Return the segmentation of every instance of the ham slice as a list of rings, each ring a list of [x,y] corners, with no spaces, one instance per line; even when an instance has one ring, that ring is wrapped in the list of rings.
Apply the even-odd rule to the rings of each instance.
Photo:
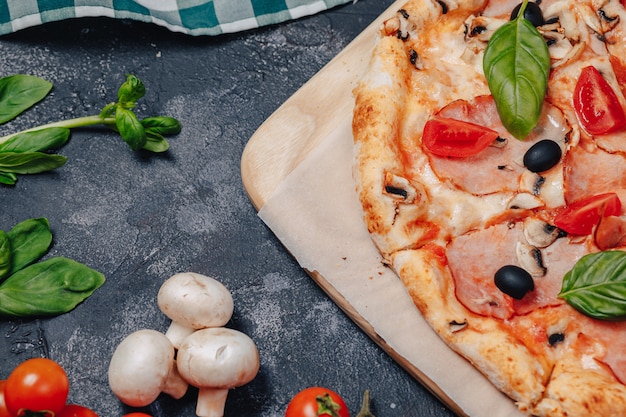
[[[536,309],[532,313],[522,316],[516,316],[505,323],[530,350],[541,357],[548,358],[552,361],[557,360],[562,351],[558,348],[562,344],[570,345],[577,354],[584,367],[591,369],[607,366],[620,382],[626,383],[626,321],[615,322],[596,320],[579,313],[567,304],[552,308]]]
[[[609,216],[601,219],[600,222],[596,228],[594,236],[595,242],[597,246],[600,250],[605,250],[626,246],[626,216]]]
[[[562,113],[555,107],[546,102],[539,124],[526,140],[521,141],[514,138],[507,132],[501,122],[492,96],[478,96],[473,101],[458,100],[441,109],[436,115],[477,124],[492,129],[499,133],[501,139],[476,155],[464,158],[452,158],[429,155],[430,163],[434,171],[440,179],[452,182],[457,187],[476,195],[483,195],[501,192],[517,191],[520,186],[521,177],[526,171],[522,161],[525,153],[533,144],[542,139],[552,139],[564,149],[567,134],[569,128]],[[560,164],[551,170],[563,169]]]
[[[616,377],[622,384],[626,384],[626,322],[607,322],[596,320],[581,315],[571,324],[574,329],[584,335],[590,336],[594,339],[600,341],[604,347],[603,351],[598,352],[594,358],[600,362],[608,366]]]
[[[526,314],[538,308],[563,304],[564,301],[556,297],[561,287],[563,277],[588,250],[586,243],[576,243],[564,238],[558,239],[546,248],[540,249],[545,275],[534,277],[535,289],[527,294],[520,300],[516,300],[505,294],[495,286],[494,275],[499,268],[506,265],[522,266],[516,250],[519,243],[526,244],[522,222],[513,225],[506,223],[500,223],[488,228],[463,235],[452,240],[447,248],[447,259],[456,287],[456,296],[465,307],[477,314],[503,319],[508,319],[516,315]]]
[[[598,148],[587,150],[582,147],[578,146],[570,149],[565,156],[564,185],[566,202],[570,203],[586,197],[608,192],[617,192],[621,201],[625,203],[626,189],[626,158],[620,154],[607,152]],[[596,175],[599,171],[603,175]]]

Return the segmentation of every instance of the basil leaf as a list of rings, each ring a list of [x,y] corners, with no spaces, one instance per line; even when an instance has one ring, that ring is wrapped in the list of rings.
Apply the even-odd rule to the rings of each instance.
[[[69,138],[70,132],[69,128],[46,128],[41,130],[19,133],[12,137],[7,141],[0,144],[0,152],[35,152],[58,149],[66,143]]]
[[[10,242],[11,254],[11,268],[9,273],[14,273],[39,259],[46,254],[52,242],[52,235],[47,218],[33,218],[21,222],[15,225],[7,234]]]
[[[49,154],[41,152],[0,152],[0,171],[21,174],[33,174],[48,171],[59,167],[65,164],[67,158],[61,155],[53,154]]]
[[[29,266],[11,275],[0,286],[0,315],[22,317],[26,316],[55,315],[65,313],[72,310],[81,302],[88,297],[106,281],[104,275],[80,263],[64,257],[56,257]]]
[[[626,318],[626,252],[615,250],[584,255],[564,277],[559,297],[564,299],[577,310],[591,317],[606,320],[617,320]]]
[[[142,147],[142,149],[157,153],[166,152],[169,148],[169,144],[167,140],[160,134],[151,132],[150,130],[146,130],[146,141]]]
[[[44,98],[49,93],[52,88],[52,83],[34,76],[19,74],[0,78],[0,124],[4,123],[12,119]]]
[[[179,121],[173,117],[165,116],[157,116],[155,117],[148,117],[141,120],[141,123],[145,130],[148,132],[156,133],[162,135],[171,135],[180,133],[181,129],[181,125]]]
[[[127,79],[120,87],[118,91],[118,101],[124,108],[128,109],[132,109],[135,105],[136,101],[144,96],[146,91],[145,87],[141,81],[134,75],[130,74],[131,75],[127,75]]]
[[[17,176],[15,175],[16,174],[3,172],[0,169],[0,184],[10,185],[14,185],[17,181]]]
[[[146,134],[142,125],[133,112],[124,108],[118,106],[115,117],[116,127],[122,137],[131,148],[133,150],[139,150],[146,142]]]
[[[495,100],[498,112],[505,128],[517,139],[524,139],[536,125],[540,116],[546,92],[550,66],[550,58],[547,45],[544,39],[538,31],[528,20],[523,17],[524,10],[520,10],[517,18],[504,24],[494,32],[485,50],[483,61],[483,67],[489,88]],[[525,9],[526,1],[522,8]]]
[[[7,234],[4,230],[0,230],[0,282],[10,273],[11,269],[11,246],[9,238]]]

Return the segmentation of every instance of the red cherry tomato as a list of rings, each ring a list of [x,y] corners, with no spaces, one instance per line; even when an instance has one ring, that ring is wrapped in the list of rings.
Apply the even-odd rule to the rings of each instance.
[[[54,417],[99,417],[97,413],[90,409],[89,408],[74,404],[67,404],[60,413]]]
[[[4,395],[4,391],[6,384],[6,380],[0,380],[0,417],[12,417],[6,407],[5,397]]]
[[[591,233],[595,225],[597,225],[602,217],[612,216],[621,214],[621,202],[616,193],[605,193],[581,199],[569,205],[555,217],[554,224],[563,230],[571,234],[580,235],[587,235]]]
[[[491,129],[472,123],[438,116],[434,116],[426,122],[424,129],[422,139],[423,144],[429,152],[435,155],[447,157],[469,157],[477,154],[488,146],[498,138],[498,133]]]
[[[574,90],[573,104],[579,121],[585,130],[592,135],[610,133],[621,129],[626,126],[626,115],[623,108],[614,91],[607,81],[603,77],[601,73],[593,66],[588,66],[583,68]]]
[[[5,401],[10,414],[17,416],[23,415],[27,410],[33,412],[44,412],[56,415],[60,413],[66,405],[69,389],[69,381],[65,372],[61,366],[52,360],[43,358],[35,358],[24,361],[13,370],[7,379],[5,390]]]
[[[349,411],[343,399],[335,392],[323,387],[310,387],[301,391],[293,397],[287,407],[285,417],[350,417]]]

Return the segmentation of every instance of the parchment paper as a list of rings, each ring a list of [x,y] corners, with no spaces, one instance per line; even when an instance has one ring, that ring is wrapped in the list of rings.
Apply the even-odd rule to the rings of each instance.
[[[430,380],[425,385],[433,384],[450,398],[467,416],[522,416],[512,401],[502,394],[466,361],[446,346],[423,319],[414,305],[399,278],[390,270],[382,266],[380,257],[370,238],[362,220],[362,214],[352,176],[352,136],[349,118],[319,144],[293,172],[282,182],[260,210],[259,215],[297,260],[301,267],[309,271],[316,271],[337,290],[375,330],[391,349],[426,375]]]

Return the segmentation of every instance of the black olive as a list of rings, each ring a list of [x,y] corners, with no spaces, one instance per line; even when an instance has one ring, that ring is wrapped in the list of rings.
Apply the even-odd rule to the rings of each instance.
[[[541,10],[539,6],[534,2],[528,2],[527,6],[524,13],[524,18],[528,20],[535,27],[544,25],[545,21]],[[517,17],[522,4],[523,3],[519,3],[513,10],[511,14],[511,20],[513,20]]]
[[[547,139],[543,139],[530,147],[523,157],[523,163],[526,168],[533,172],[541,172],[546,171],[556,165],[562,157],[562,151],[559,145],[554,141]]]
[[[494,280],[496,287],[506,294],[516,299],[520,300],[529,292],[534,290],[534,282],[532,277],[526,270],[514,265],[507,265],[502,267],[495,273]]]
[[[555,333],[550,335],[549,334],[548,341],[549,345],[552,346],[556,345],[556,344],[564,341],[565,339],[565,335],[562,333]]]
[[[387,185],[386,187],[385,185],[385,190],[387,193],[397,195],[403,198],[403,199],[407,199],[408,195],[407,191],[398,187]]]

